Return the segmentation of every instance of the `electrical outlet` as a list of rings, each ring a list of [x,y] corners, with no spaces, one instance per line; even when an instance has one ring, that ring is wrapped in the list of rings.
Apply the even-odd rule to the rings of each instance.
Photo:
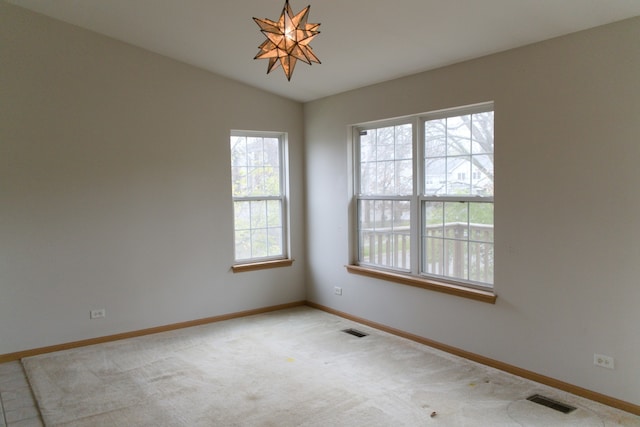
[[[342,288],[340,287],[334,287],[334,294],[337,295],[342,295]]]
[[[609,356],[598,354],[594,354],[594,365],[610,369],[614,369],[615,368],[614,363],[614,358]]]
[[[106,310],[104,309],[97,309],[95,310],[91,310],[90,313],[90,319],[94,319],[105,318],[106,316]]]

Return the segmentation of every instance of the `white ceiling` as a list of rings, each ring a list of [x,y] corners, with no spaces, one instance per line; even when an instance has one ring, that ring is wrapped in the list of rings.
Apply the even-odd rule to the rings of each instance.
[[[309,23],[320,23],[321,34],[310,44],[323,64],[309,65],[299,62],[289,83],[280,68],[266,76],[267,60],[252,60],[264,38],[251,17],[278,19],[285,0],[5,0],[11,3],[108,36],[298,101],[308,101],[352,89],[474,58],[631,17],[640,15],[640,0],[289,0],[295,14],[310,3]]]

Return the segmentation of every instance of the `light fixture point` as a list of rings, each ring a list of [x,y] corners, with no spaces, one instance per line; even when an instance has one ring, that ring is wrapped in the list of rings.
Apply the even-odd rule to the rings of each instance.
[[[319,60],[308,43],[321,32],[318,31],[319,23],[311,24],[307,22],[310,5],[294,15],[288,0],[285,0],[285,4],[278,22],[267,19],[253,18],[267,39],[259,47],[260,51],[253,59],[269,59],[267,74],[281,65],[288,80],[290,81],[297,61],[300,60],[310,65],[314,62],[320,64]]]

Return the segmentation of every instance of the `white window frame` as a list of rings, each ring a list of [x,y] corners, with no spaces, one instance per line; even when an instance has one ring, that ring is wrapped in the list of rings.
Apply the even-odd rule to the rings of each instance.
[[[493,102],[479,104],[395,119],[356,125],[352,127],[353,155],[353,197],[352,240],[352,259],[350,264],[357,267],[348,269],[352,272],[377,277],[368,270],[390,273],[385,276],[398,282],[414,285],[421,279],[432,280],[438,283],[449,284],[475,290],[492,292],[495,283],[495,276],[489,283],[467,280],[440,275],[426,273],[423,264],[425,258],[423,252],[427,250],[423,247],[421,231],[424,227],[425,222],[422,205],[427,201],[450,202],[481,202],[494,204],[494,196],[458,196],[425,194],[425,187],[424,123],[430,120],[486,112],[495,111]],[[360,133],[368,130],[400,125],[410,123],[412,126],[413,154],[413,195],[377,196],[359,194],[361,174],[360,165]],[[364,261],[364,256],[360,252],[360,208],[362,200],[410,200],[411,206],[410,244],[411,250],[410,268],[406,269],[390,267]],[[396,280],[397,276],[408,276],[407,280]],[[495,250],[492,267],[495,272]],[[495,302],[495,296],[493,299],[488,302]],[[430,288],[427,286],[416,285],[421,287]],[[493,225],[495,229],[495,215]]]
[[[232,194],[232,204],[234,225],[233,228],[233,244],[232,249],[234,256],[233,271],[241,271],[250,270],[253,268],[243,268],[243,266],[259,265],[262,268],[269,268],[274,266],[287,265],[291,265],[291,262],[281,263],[278,261],[285,260],[290,261],[290,249],[289,230],[290,226],[289,217],[289,205],[288,154],[288,142],[287,133],[283,132],[231,130],[229,139],[230,143],[234,137],[245,137],[274,138],[278,140],[279,162],[280,166],[279,170],[280,190],[280,194],[276,195],[246,196],[236,196]],[[282,253],[271,256],[259,256],[247,258],[237,258],[236,249],[236,226],[235,203],[240,201],[244,202],[253,201],[268,201],[275,200],[280,201],[281,209],[281,226],[282,232],[281,236],[282,248]],[[230,156],[232,154],[230,146]]]
[[[356,251],[356,264],[382,270],[397,272],[407,274],[417,274],[413,260],[411,260],[412,268],[408,269],[401,266],[397,268],[388,268],[372,263],[362,262],[363,256],[360,252],[360,223],[359,219],[360,215],[360,201],[409,202],[411,207],[410,218],[415,218],[415,208],[417,200],[415,196],[416,178],[415,168],[416,146],[415,118],[402,118],[400,119],[384,120],[353,127],[354,155],[354,215],[355,234],[354,247]],[[387,127],[403,126],[404,125],[411,125],[412,129],[412,152],[413,190],[411,194],[375,195],[367,195],[358,193],[361,187],[360,150],[360,133]],[[410,243],[410,253],[416,253],[418,247],[415,247],[416,241],[413,236],[413,230],[411,230]]]

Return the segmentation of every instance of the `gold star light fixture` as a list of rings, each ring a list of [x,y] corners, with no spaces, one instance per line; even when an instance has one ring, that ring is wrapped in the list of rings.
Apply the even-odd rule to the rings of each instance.
[[[314,62],[320,64],[319,60],[309,45],[313,38],[320,33],[318,29],[320,25],[307,23],[310,5],[294,16],[288,0],[286,0],[281,16],[277,22],[267,19],[253,18],[260,28],[262,32],[268,39],[259,46],[260,52],[253,59],[269,59],[267,74],[280,64],[289,82],[297,61],[300,60],[310,65]]]

